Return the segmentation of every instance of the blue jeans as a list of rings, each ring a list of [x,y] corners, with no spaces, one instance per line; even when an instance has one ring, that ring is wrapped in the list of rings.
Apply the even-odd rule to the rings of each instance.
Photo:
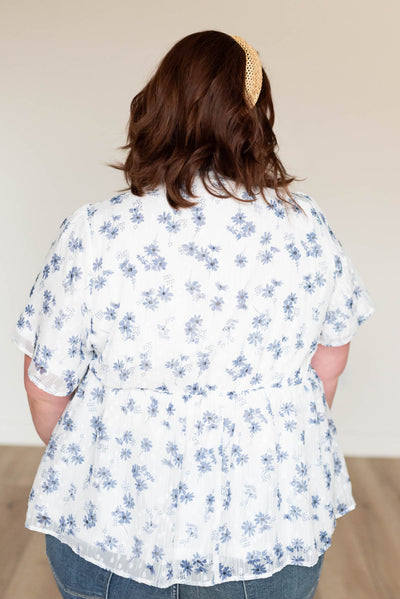
[[[317,588],[324,555],[322,555],[315,566],[309,567],[290,564],[268,578],[239,581],[230,581],[206,587],[176,583],[166,588],[159,588],[117,575],[90,562],[77,555],[67,544],[62,543],[54,536],[46,534],[46,553],[56,582],[63,599],[232,599],[312,599]]]

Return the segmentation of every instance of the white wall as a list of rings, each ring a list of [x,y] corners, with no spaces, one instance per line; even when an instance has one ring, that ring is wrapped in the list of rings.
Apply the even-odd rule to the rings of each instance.
[[[348,367],[342,378],[334,405],[334,415],[344,450],[349,455],[400,455],[398,424],[400,417],[397,366],[399,271],[398,224],[400,220],[397,186],[399,125],[398,32],[400,6],[397,0],[338,0],[334,3],[322,0],[229,2],[168,0],[126,1],[81,0],[28,2],[24,0],[3,0],[0,35],[3,91],[0,98],[3,123],[1,151],[3,227],[1,238],[3,286],[0,315],[2,322],[1,360],[3,392],[1,398],[0,444],[41,444],[32,425],[23,385],[23,356],[9,339],[16,320],[61,220],[84,202],[106,200],[124,185],[121,175],[104,164],[121,156],[115,149],[124,142],[130,99],[139,91],[165,52],[179,38],[198,30],[215,29],[242,36],[256,47],[270,76],[277,115],[276,129],[282,161],[297,175],[307,179],[296,187],[315,196],[363,277],[376,304],[376,313],[360,330],[352,345]]]

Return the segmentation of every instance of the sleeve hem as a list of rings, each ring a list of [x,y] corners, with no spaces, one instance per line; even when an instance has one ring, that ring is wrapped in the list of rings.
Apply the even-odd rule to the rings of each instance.
[[[27,373],[28,378],[40,389],[52,395],[60,397],[65,397],[71,394],[68,390],[64,388],[61,392],[59,387],[50,385],[43,384],[43,382],[41,379],[31,372],[31,365],[34,369],[34,365],[32,361]],[[26,338],[22,336],[16,331],[11,338],[11,340],[20,350],[31,358],[33,358],[33,345],[31,341]],[[53,378],[57,377],[52,373],[46,373]]]
[[[28,376],[31,381],[39,388],[49,394],[59,397],[65,397],[69,396],[72,392],[68,393],[70,392],[65,393],[65,389],[63,392],[59,392],[61,391],[53,388],[53,387],[46,385],[44,385],[42,381],[33,374],[28,371]]]
[[[375,306],[370,306],[368,310],[362,314],[363,318],[362,322],[356,324],[355,328],[344,337],[342,338],[330,338],[323,337],[319,339],[318,344],[328,347],[337,347],[345,345],[355,338],[359,328],[375,311]],[[326,341],[323,340],[326,339]]]
[[[30,357],[32,358],[33,356],[33,345],[31,341],[26,338],[19,335],[14,334],[11,339],[11,340],[17,347],[19,349]]]

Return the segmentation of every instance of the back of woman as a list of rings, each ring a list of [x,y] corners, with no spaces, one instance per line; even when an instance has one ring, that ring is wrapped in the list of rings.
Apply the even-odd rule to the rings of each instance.
[[[176,584],[206,587],[230,581],[268,579],[289,565],[312,569],[330,545],[336,519],[354,508],[351,486],[322,382],[312,364],[318,347],[345,346],[374,309],[364,285],[316,202],[304,194],[289,192],[290,178],[276,156],[271,95],[264,70],[256,108],[238,83],[233,95],[241,112],[217,117],[211,107],[232,89],[235,56],[239,72],[251,58],[243,42],[218,32],[204,32],[182,39],[189,66],[200,73],[213,64],[209,55],[196,60],[200,47],[207,53],[229,48],[232,56],[226,64],[227,91],[219,93],[218,60],[208,76],[211,82],[195,97],[201,86],[190,86],[189,70],[171,70],[171,60],[181,58],[179,43],[169,53],[146,89],[133,100],[124,172],[131,189],[106,201],[85,203],[63,221],[16,326],[14,342],[30,357],[29,378],[40,389],[56,396],[72,396],[51,434],[30,494],[26,526],[56,538],[85,560],[119,577],[163,589]],[[176,105],[174,128],[154,116],[162,114],[153,93],[162,80],[171,106],[164,105],[164,115]],[[180,85],[179,74],[188,76],[186,90]],[[175,83],[167,93],[172,71]]]

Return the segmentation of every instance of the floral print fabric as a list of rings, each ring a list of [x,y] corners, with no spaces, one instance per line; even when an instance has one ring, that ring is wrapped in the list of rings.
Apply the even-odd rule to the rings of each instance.
[[[315,201],[302,193],[295,196],[302,209],[285,208],[269,190],[270,207],[258,195],[253,203],[212,196],[197,178],[198,205],[177,212],[168,205],[163,185],[140,199],[128,192],[103,202],[84,204],[63,221],[16,324],[13,340],[21,350],[32,357],[28,375],[37,386],[54,395],[65,396],[77,389],[54,429],[38,469],[29,498],[25,527],[55,536],[87,560],[116,573],[160,588],[179,583],[207,586],[226,581],[270,576],[288,564],[313,565],[330,545],[336,519],[354,508],[350,482],[322,385],[310,362],[318,344],[337,346],[347,343],[374,309],[367,290]],[[242,200],[252,199],[240,188]]]

